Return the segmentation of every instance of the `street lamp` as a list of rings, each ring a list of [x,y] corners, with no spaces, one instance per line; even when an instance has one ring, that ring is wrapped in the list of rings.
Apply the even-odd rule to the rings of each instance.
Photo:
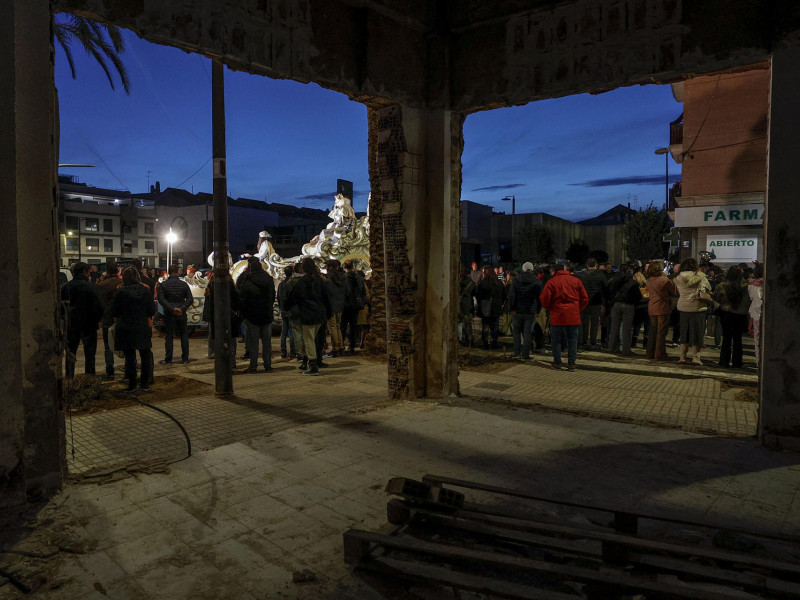
[[[515,226],[515,196],[511,195],[512,196],[507,196],[501,199],[503,201],[512,201],[512,206],[511,237],[512,253],[512,263],[514,258],[514,238],[516,229]]]
[[[669,158],[669,149],[665,147],[654,150],[656,155],[665,155],[665,187],[666,191],[665,204],[665,211],[669,209],[669,174],[668,170]]]
[[[175,241],[177,241],[177,235],[173,231],[171,227],[170,227],[169,231],[166,236],[166,240],[168,245],[167,248],[167,270],[171,266],[172,252],[172,247]]]

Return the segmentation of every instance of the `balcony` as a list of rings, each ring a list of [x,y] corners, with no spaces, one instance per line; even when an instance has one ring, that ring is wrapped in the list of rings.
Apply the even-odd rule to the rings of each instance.
[[[682,118],[678,121],[670,123],[670,146],[677,145],[682,145],[683,141],[683,122]]]

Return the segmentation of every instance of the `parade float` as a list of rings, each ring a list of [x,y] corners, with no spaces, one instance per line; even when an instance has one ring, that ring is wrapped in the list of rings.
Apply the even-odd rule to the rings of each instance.
[[[334,199],[334,205],[328,215],[331,220],[323,230],[302,247],[300,255],[284,258],[276,252],[272,243],[272,236],[266,231],[260,232],[255,255],[259,259],[265,269],[277,283],[284,278],[284,270],[286,266],[293,266],[305,258],[312,258],[323,273],[326,269],[326,262],[333,259],[341,262],[352,260],[356,270],[364,272],[367,277],[371,274],[369,246],[369,225],[368,214],[360,218],[356,216],[349,199],[338,193]],[[189,286],[193,296],[192,306],[187,310],[188,326],[199,326],[203,323],[202,317],[205,292],[210,280],[197,271],[182,278]],[[247,269],[249,254],[245,254],[231,266],[231,274],[234,281]],[[280,312],[276,304],[274,309],[276,321],[280,322]],[[213,267],[213,254],[208,257],[208,264]]]

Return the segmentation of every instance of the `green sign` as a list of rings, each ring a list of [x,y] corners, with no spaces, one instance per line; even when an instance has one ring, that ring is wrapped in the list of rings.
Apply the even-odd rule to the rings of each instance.
[[[763,225],[765,209],[764,204],[742,204],[740,205],[681,207],[675,209],[675,227],[700,227],[754,225]]]

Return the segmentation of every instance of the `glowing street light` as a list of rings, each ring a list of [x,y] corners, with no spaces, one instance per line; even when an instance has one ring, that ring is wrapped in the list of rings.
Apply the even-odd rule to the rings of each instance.
[[[177,236],[170,227],[169,231],[166,236],[167,245],[167,270],[170,267],[172,258],[172,248],[173,244],[178,240]]]

